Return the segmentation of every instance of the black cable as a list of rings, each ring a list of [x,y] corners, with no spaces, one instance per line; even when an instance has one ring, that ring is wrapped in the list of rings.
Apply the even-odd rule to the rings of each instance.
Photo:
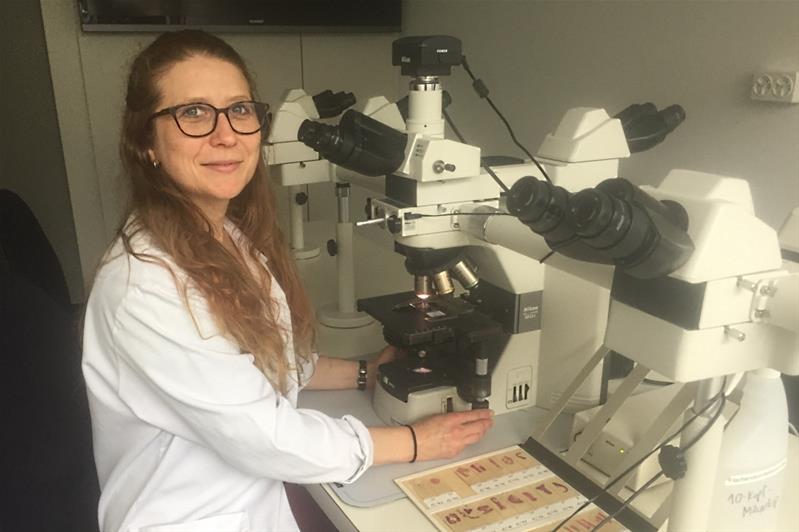
[[[655,386],[667,386],[675,383],[672,381],[664,381],[652,379],[645,378],[643,381],[644,383]]]
[[[627,138],[627,142],[631,144],[637,142],[654,139],[660,137],[664,136],[664,132],[659,130],[648,134],[636,137],[631,137]]]
[[[680,447],[680,451],[684,453],[697,443],[712,427],[720,417],[726,405],[727,396],[723,393],[726,386],[726,376],[725,379],[725,384],[721,390],[721,403],[718,409],[714,414],[714,415],[708,423],[696,437],[690,443]],[[712,402],[715,403],[717,399]]]
[[[455,125],[451,118],[446,109],[442,109],[442,113],[444,117],[446,122],[458,138],[461,143],[468,144],[468,143]]]
[[[538,262],[542,264],[556,252],[560,249],[569,245],[576,241],[580,238],[578,235],[574,235],[556,246],[553,246],[550,251],[543,256]]]
[[[442,109],[442,113],[447,123],[458,138],[463,144],[469,144],[457,128],[449,115],[445,109]],[[492,177],[497,184],[504,192],[508,192],[509,188],[503,183],[492,169],[486,165],[484,167],[489,175]]]
[[[408,213],[405,218],[410,220],[418,218],[431,217],[456,216],[467,216],[471,215],[480,216],[515,216],[511,214],[503,212],[484,212],[486,213],[478,212],[449,212],[451,213],[437,214],[428,214]]]
[[[462,57],[462,65],[467,73],[473,81],[473,87],[479,97],[485,99],[506,127],[514,144],[526,154],[536,166],[547,181],[551,183],[551,180],[544,168],[536,159],[518,140],[509,123],[488,95],[488,90],[484,83],[476,78],[469,66],[465,56]]]
[[[590,532],[594,532],[612,520],[641,494],[663,475],[663,471],[661,471],[653,476],[629,497],[624,502],[621,507],[601,520]]]
[[[492,169],[487,165],[483,166],[487,172],[494,180],[503,191],[507,193],[510,189],[503,183]]]
[[[553,255],[555,254],[555,250],[550,250],[549,252],[545,254],[542,258],[539,259],[539,263],[542,264],[549,258]]]
[[[699,412],[695,414],[670,436],[664,439],[663,443],[646,454],[635,462],[606,485],[601,492],[585,502],[568,516],[559,523],[551,532],[556,532],[562,528],[567,522],[584,509],[591,504],[603,494],[607,494],[607,490],[646,460],[650,456],[664,447],[681,433],[694,421],[708,410],[724,396],[724,387],[723,385],[721,391],[708,402]]]
[[[634,492],[631,496],[627,498],[619,508],[611,514],[607,516],[596,525],[591,531],[594,532],[609,522],[625,509],[637,497],[657,480],[665,474],[661,468],[661,471],[648,480],[648,481]],[[702,430],[691,442],[680,448],[680,453],[684,454],[702,438],[718,420],[722,413],[726,404],[726,396],[723,392],[726,385],[726,376],[725,379],[725,386],[722,387],[720,405],[709,422],[704,426]]]

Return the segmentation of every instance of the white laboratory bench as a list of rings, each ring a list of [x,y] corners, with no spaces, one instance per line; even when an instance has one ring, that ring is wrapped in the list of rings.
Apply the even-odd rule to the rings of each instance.
[[[367,507],[375,501],[351,500],[351,494],[340,492],[341,488],[325,484],[305,487],[322,510],[339,531],[386,532],[429,532],[438,530],[395,485],[392,479],[442,465],[443,461],[411,464],[403,464],[373,467],[351,487],[356,497],[378,500],[392,500]],[[502,415],[495,418],[495,425],[483,441],[469,448],[452,462],[524,442],[535,427],[535,423],[543,417],[544,410],[533,408],[522,412]],[[300,406],[318,409],[335,416],[348,412],[363,420],[367,425],[378,423],[377,418],[371,407],[368,394],[357,391],[331,392],[306,392],[300,393]],[[790,435],[787,467],[785,473],[785,486],[780,505],[780,520],[777,532],[799,532],[799,438]],[[633,507],[645,515],[651,515],[660,502],[669,492],[672,486],[670,482],[652,487],[634,501]],[[555,438],[561,437],[568,432],[568,418],[552,431]],[[582,471],[591,476],[590,471]]]

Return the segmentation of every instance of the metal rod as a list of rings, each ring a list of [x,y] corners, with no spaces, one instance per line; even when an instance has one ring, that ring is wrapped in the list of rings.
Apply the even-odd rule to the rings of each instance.
[[[582,433],[570,447],[565,457],[566,462],[574,465],[584,456],[588,449],[598,437],[607,423],[623,403],[643,380],[651,370],[639,363],[622,382],[615,391],[584,428]]]
[[[575,377],[561,395],[557,402],[552,406],[547,415],[538,426],[536,430],[532,433],[532,437],[540,442],[542,441],[545,434],[565,408],[569,401],[577,390],[588,378],[591,373],[610,351],[610,350],[602,344],[591,358]]]
[[[360,227],[370,225],[374,225],[382,223],[385,223],[386,219],[387,218],[373,218],[375,219],[364,220],[355,222],[355,226]]]

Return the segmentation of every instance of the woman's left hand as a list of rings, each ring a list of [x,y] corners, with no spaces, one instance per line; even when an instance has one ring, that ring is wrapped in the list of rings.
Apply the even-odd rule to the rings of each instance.
[[[394,346],[388,345],[373,359],[367,363],[367,389],[372,390],[376,383],[378,367],[382,364],[390,362],[396,359],[401,355],[402,351],[398,348]]]

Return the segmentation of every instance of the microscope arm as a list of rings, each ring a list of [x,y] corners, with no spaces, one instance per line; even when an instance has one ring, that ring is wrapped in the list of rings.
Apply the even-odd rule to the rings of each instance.
[[[574,260],[556,253],[551,254],[552,251],[543,237],[534,233],[516,217],[506,215],[500,210],[474,204],[467,204],[462,207],[463,216],[458,216],[458,223],[462,232],[467,233],[475,245],[480,245],[484,242],[497,245],[533,259],[540,260],[546,257],[545,264],[590,282],[602,288],[610,288],[613,272],[613,266]],[[485,217],[471,213],[486,213]]]

